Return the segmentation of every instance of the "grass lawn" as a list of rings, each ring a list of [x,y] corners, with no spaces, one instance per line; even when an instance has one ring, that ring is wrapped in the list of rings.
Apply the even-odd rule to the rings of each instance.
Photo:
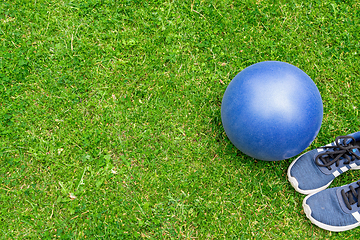
[[[360,5],[357,1],[319,0],[304,1],[166,0],[1,0],[0,8],[0,239],[359,239],[360,229],[339,233],[325,231],[311,224],[304,214],[301,204],[304,196],[296,192],[287,181],[286,170],[293,159],[275,162],[256,161],[237,150],[225,135],[220,116],[222,95],[233,77],[244,68],[260,61],[273,60],[288,62],[305,71],[315,82],[322,96],[324,107],[324,118],[320,132],[308,150],[334,141],[336,136],[359,131],[360,85],[359,59],[360,53]],[[349,171],[335,180],[330,187],[338,186],[358,180],[360,175],[358,171]]]

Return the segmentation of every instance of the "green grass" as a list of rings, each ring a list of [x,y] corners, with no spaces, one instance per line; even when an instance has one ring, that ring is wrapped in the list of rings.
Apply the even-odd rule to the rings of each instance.
[[[256,161],[238,151],[227,138],[221,124],[220,112],[222,95],[231,79],[244,68],[254,63],[267,60],[285,61],[303,69],[314,81],[320,90],[324,105],[324,118],[320,133],[309,149],[329,143],[337,136],[360,130],[359,110],[360,104],[359,47],[360,5],[355,1],[239,1],[221,0],[217,1],[95,0],[78,1],[26,0],[2,0],[0,5],[0,235],[2,239],[358,239],[360,229],[339,233],[330,233],[312,225],[303,212],[301,205],[304,196],[295,192],[287,181],[286,171],[292,159],[276,162]],[[331,186],[337,186],[359,180],[359,172],[348,172],[334,181]]]

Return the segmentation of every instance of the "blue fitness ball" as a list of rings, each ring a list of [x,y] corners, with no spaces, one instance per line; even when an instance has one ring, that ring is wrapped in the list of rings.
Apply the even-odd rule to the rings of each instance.
[[[222,99],[221,114],[223,126],[228,137],[233,144],[242,152],[254,158],[267,161],[276,161],[290,158],[300,153],[310,145],[317,135],[321,126],[323,114],[323,106],[321,96],[318,89],[315,84],[307,74],[300,69],[290,64],[277,61],[267,61],[254,64],[246,68],[242,71],[231,81],[226,90]]]

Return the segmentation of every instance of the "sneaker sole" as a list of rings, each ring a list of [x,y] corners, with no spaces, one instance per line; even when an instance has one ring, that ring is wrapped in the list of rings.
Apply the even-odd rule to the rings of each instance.
[[[332,183],[332,181],[325,185],[319,188],[315,189],[305,190],[301,189],[297,186],[299,186],[297,179],[295,177],[291,176],[290,171],[293,166],[297,160],[305,154],[307,153],[304,153],[301,155],[292,162],[288,168],[287,172],[288,180],[292,186],[293,186],[296,191],[302,194],[303,194],[307,195],[316,193],[325,189]]]
[[[345,226],[334,226],[325,224],[315,219],[311,216],[311,211],[312,213],[310,206],[306,204],[307,199],[314,194],[309,194],[311,195],[306,196],[304,200],[303,201],[303,208],[306,215],[309,220],[315,225],[323,229],[330,231],[336,232],[340,232],[350,230],[359,226],[360,224],[360,222],[351,225]]]

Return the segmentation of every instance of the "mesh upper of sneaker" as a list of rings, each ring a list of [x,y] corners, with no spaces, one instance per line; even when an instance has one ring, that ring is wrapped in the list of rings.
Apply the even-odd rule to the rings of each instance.
[[[316,220],[324,224],[332,226],[346,226],[354,224],[358,222],[351,213],[344,212],[341,206],[341,202],[343,202],[343,199],[339,199],[337,193],[336,193],[339,188],[331,188],[322,191],[310,196],[306,201],[306,204],[310,207],[311,211],[311,216]]]
[[[295,163],[290,170],[290,175],[295,178],[296,178],[298,183],[298,187],[303,190],[317,189],[327,184],[335,178],[335,176],[331,174],[327,175],[323,173],[315,163],[314,159],[318,152],[316,148],[299,157]]]

